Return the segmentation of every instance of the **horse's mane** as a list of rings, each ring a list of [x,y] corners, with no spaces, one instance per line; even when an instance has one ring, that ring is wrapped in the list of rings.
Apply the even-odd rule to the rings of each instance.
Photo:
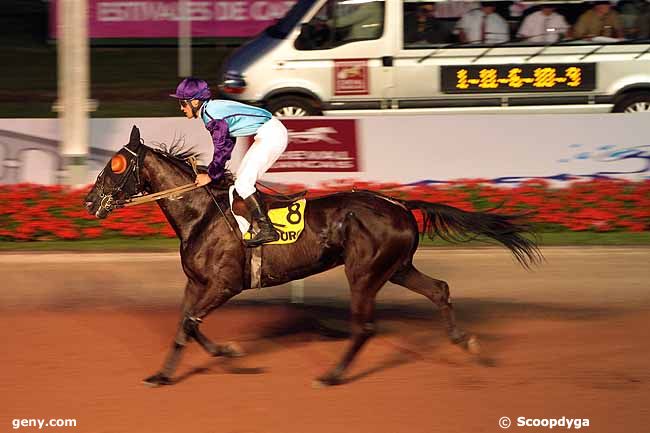
[[[151,142],[151,146],[149,146],[152,150],[176,162],[180,162],[185,166],[190,169],[192,168],[190,163],[188,162],[188,158],[193,157],[199,158],[202,154],[196,152],[194,146],[187,147],[183,136],[179,138],[174,138],[170,144],[162,142]],[[205,166],[201,166],[199,167],[205,168]]]
[[[195,147],[186,145],[184,137],[174,138],[169,145],[163,142],[151,142],[149,148],[156,153],[164,157],[185,171],[189,174],[194,174],[193,168],[188,159],[192,157],[199,158],[203,155],[195,151]],[[199,173],[203,173],[207,172],[207,166],[197,164],[196,167]],[[226,169],[223,179],[232,179],[232,173]]]

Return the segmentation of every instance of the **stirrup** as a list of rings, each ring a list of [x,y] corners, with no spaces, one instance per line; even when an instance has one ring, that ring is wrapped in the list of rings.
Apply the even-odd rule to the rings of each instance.
[[[251,213],[251,225],[256,222],[257,223],[258,231],[252,235],[250,239],[244,240],[246,247],[255,247],[270,242],[276,241],[280,239],[280,235],[275,229],[268,216],[267,209],[262,198],[257,191],[256,191],[244,200],[244,201]]]
[[[274,242],[280,239],[280,235],[271,225],[271,231],[267,232],[261,230],[256,233],[249,239],[244,239],[245,247],[256,247],[270,242]]]

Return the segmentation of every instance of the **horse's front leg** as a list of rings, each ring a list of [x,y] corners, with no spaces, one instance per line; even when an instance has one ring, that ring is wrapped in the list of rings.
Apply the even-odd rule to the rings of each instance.
[[[188,327],[186,331],[189,337],[193,339],[205,350],[212,356],[237,356],[241,355],[241,351],[233,345],[218,345],[214,343],[200,331],[199,326],[202,321],[210,312],[224,304],[228,300],[242,291],[240,275],[242,271],[239,267],[230,263],[223,265],[220,269],[221,278],[215,279],[210,282],[200,298],[192,307],[188,313],[192,320],[188,322]],[[224,276],[230,276],[225,279]]]
[[[203,319],[213,310],[224,304],[229,299],[241,292],[241,288],[236,290],[225,288],[223,282],[210,284],[197,298],[190,289],[189,282],[183,304],[182,315],[175,339],[161,371],[154,375],[144,380],[145,384],[152,386],[169,385],[173,383],[172,376],[176,369],[185,345],[192,339],[196,341],[209,353],[213,356],[240,356],[243,352],[236,346],[231,344],[227,345],[217,345],[212,342],[199,330],[199,326]]]
[[[192,338],[209,354],[213,356],[239,357],[244,355],[243,350],[237,344],[231,343],[220,345],[214,343],[200,331],[199,326],[202,320],[198,320],[192,324],[192,328],[189,335]]]
[[[167,356],[162,369],[157,373],[143,380],[144,384],[153,387],[163,385],[168,385],[172,384],[172,377],[180,360],[183,349],[189,340],[188,332],[188,313],[193,305],[194,293],[190,292],[191,284],[192,283],[188,282],[183,299],[181,313],[181,319],[177,329],[176,335]]]

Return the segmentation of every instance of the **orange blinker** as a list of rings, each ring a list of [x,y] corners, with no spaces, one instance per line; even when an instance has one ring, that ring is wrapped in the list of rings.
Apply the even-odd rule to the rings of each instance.
[[[111,170],[116,174],[120,174],[124,173],[128,165],[126,159],[123,155],[119,154],[118,154],[111,159]]]

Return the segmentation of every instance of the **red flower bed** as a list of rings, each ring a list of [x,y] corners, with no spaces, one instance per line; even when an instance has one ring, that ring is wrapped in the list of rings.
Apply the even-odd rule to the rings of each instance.
[[[442,203],[470,211],[483,211],[496,208],[496,212],[507,213],[530,212],[532,221],[538,224],[540,230],[645,231],[650,230],[650,181],[636,182],[617,180],[577,181],[564,188],[554,188],[544,181],[529,181],[513,187],[502,187],[480,180],[463,180],[445,184],[421,186],[405,186],[396,184],[343,181],[325,183],[316,188],[310,189],[309,196],[314,197],[334,192],[366,189],[380,192],[398,198]],[[47,186],[19,184],[0,186],[0,240],[69,240],[103,238],[119,236],[134,237],[174,237],[174,233],[156,204],[148,204],[120,209],[104,220],[99,220],[87,213],[83,207],[83,200],[89,188],[72,189],[61,186]],[[286,185],[283,192],[292,192],[304,189],[303,185]],[[420,222],[422,216],[415,214]]]

